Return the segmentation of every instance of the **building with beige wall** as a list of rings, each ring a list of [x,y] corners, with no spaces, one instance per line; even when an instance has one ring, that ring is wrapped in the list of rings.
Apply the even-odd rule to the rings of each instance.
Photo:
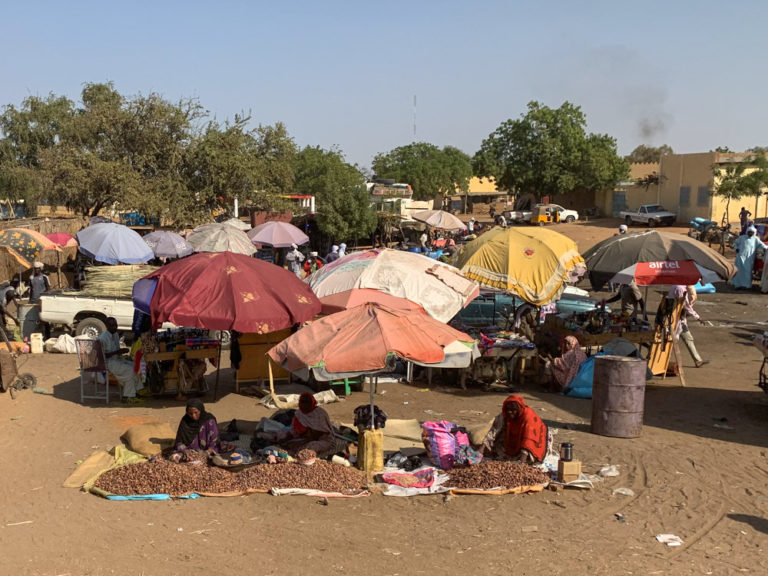
[[[677,213],[677,223],[684,224],[696,217],[704,218],[720,222],[726,213],[726,199],[711,195],[716,183],[713,166],[743,161],[749,154],[737,153],[705,152],[706,153],[674,154],[662,156],[659,163],[631,164],[631,179],[622,183],[610,191],[596,195],[596,202],[607,215],[617,216],[621,210],[636,210],[641,204],[661,204],[666,210]],[[730,222],[738,221],[738,214],[742,206],[746,206],[754,218],[768,217],[768,197],[764,194],[759,197],[745,197],[739,200],[731,201],[727,216]],[[648,186],[637,184],[638,180],[658,174],[657,182]]]

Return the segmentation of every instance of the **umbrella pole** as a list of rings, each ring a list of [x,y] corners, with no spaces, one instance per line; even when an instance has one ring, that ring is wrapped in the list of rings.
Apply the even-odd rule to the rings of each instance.
[[[375,427],[374,414],[374,376],[369,376],[370,400],[371,410],[370,408],[371,418],[370,427],[372,431]],[[377,382],[377,376],[376,379]]]
[[[216,402],[217,400],[219,382],[220,378],[221,356],[222,333],[223,332],[219,331],[219,339],[217,359],[217,368],[215,384],[214,391],[214,396],[213,401]]]
[[[58,288],[62,288],[61,279],[61,270],[60,255],[61,255],[60,251],[57,251],[57,276]]]

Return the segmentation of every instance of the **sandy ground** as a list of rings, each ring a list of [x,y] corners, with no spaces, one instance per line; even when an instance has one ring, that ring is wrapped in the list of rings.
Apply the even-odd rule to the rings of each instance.
[[[557,432],[555,442],[570,441],[586,472],[594,473],[605,464],[617,464],[621,475],[598,484],[590,491],[565,491],[501,497],[470,496],[399,499],[375,495],[364,499],[331,501],[327,506],[309,497],[254,496],[183,501],[114,503],[61,484],[94,449],[112,447],[131,424],[152,418],[167,421],[175,429],[184,406],[172,399],[154,400],[145,406],[80,404],[77,359],[72,355],[32,355],[19,358],[20,371],[33,372],[51,396],[21,390],[16,399],[0,394],[0,447],[3,488],[0,492],[0,573],[21,575],[320,574],[642,574],[768,574],[768,397],[756,386],[762,358],[749,339],[768,326],[768,298],[758,293],[724,293],[700,296],[699,311],[713,325],[692,327],[699,350],[712,363],[698,370],[683,349],[689,384],[683,389],[676,379],[655,380],[647,386],[644,433],[637,439],[614,439],[590,434],[591,402],[545,393],[532,384],[522,386],[521,394]],[[387,385],[377,401],[392,418],[432,419],[439,417],[468,424],[487,420],[496,414],[507,391],[460,390],[436,383],[426,392],[422,383]],[[223,369],[219,401],[207,396],[207,407],[224,424],[232,418],[253,423],[270,413],[252,398],[235,394],[231,369]],[[582,250],[615,231],[616,222],[603,220],[556,227],[578,241]],[[332,419],[350,421],[353,409],[368,396],[357,392],[345,401],[327,406]],[[672,549],[654,540],[660,532],[680,535],[685,545]],[[631,488],[633,497],[613,493],[616,488]]]

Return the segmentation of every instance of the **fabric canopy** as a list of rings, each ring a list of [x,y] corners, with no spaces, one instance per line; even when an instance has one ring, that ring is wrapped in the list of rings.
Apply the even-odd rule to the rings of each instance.
[[[77,233],[77,240],[80,246],[80,251],[86,255],[98,261],[113,265],[121,264],[139,264],[147,262],[154,258],[154,254],[137,232],[125,226],[112,222],[90,225]]]
[[[585,271],[584,262],[574,241],[564,235],[543,227],[522,227],[506,228],[496,227],[466,245],[458,257],[457,266],[465,276],[485,286],[510,292],[530,303],[539,306],[558,300],[567,282],[575,282]]]
[[[466,230],[467,226],[458,218],[451,213],[441,210],[428,210],[415,213],[412,216],[413,219],[424,223],[433,228],[451,231],[460,230]]]
[[[166,265],[135,283],[133,290],[134,307],[151,315],[153,328],[158,328],[166,321],[180,326],[203,328],[211,330],[236,330],[240,332],[264,334],[291,327],[295,324],[305,322],[320,312],[320,302],[306,285],[292,273],[276,265],[243,255],[226,252],[196,254]]]
[[[649,230],[644,232],[613,236],[597,244],[585,252],[584,256],[591,285],[594,290],[600,290],[619,272],[639,262],[653,262],[673,260],[692,260],[702,267],[715,273],[723,280],[729,280],[736,272],[735,266],[723,256],[700,241],[681,234]]]
[[[286,369],[304,376],[311,371],[318,380],[331,380],[341,377],[377,373],[392,366],[391,358],[398,357],[424,366],[440,366],[445,362],[454,367],[468,366],[479,353],[473,338],[417,311],[396,310],[379,304],[368,303],[312,322],[271,349],[268,353],[271,358]],[[454,351],[447,356],[446,349]]]
[[[309,242],[309,237],[301,230],[290,223],[277,221],[270,221],[259,225],[250,230],[247,234],[253,243],[267,245],[277,248],[286,248],[291,246],[291,244],[303,245]]]
[[[720,281],[719,277],[715,272],[706,269],[690,260],[672,260],[668,261],[648,262],[639,262],[621,271],[611,278],[610,284],[629,284],[633,279],[638,286],[659,285],[693,285],[700,281],[705,284]]]
[[[309,276],[306,280],[319,298],[355,289],[373,289],[398,297],[408,299],[422,307],[432,317],[445,323],[479,294],[479,288],[475,282],[463,276],[456,268],[419,254],[389,249],[375,249],[352,253],[326,265]]]

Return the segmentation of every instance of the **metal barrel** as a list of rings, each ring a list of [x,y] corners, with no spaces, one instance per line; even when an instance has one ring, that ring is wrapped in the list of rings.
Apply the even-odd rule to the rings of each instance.
[[[593,433],[605,436],[623,438],[634,438],[641,435],[643,422],[646,369],[647,365],[644,359],[609,355],[595,357],[592,402],[592,410],[591,429]]]

